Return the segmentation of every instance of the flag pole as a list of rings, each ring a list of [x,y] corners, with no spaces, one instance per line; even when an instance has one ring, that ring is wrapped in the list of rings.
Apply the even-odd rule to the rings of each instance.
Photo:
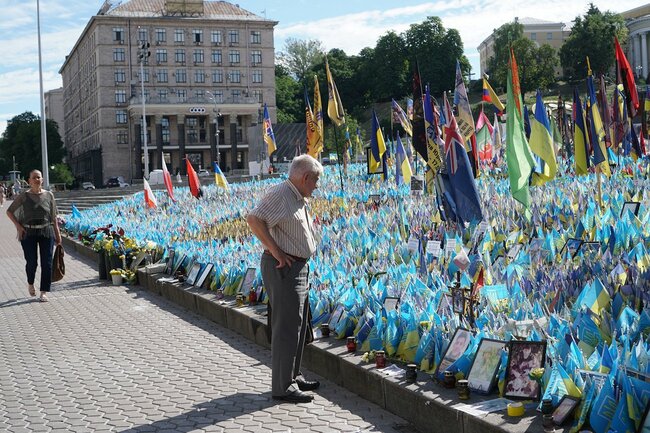
[[[343,193],[344,191],[343,180],[341,168],[341,160],[339,148],[338,137],[338,129],[335,123],[333,121],[332,123],[334,128],[334,132],[335,144],[337,155],[337,163],[340,181],[341,192]]]

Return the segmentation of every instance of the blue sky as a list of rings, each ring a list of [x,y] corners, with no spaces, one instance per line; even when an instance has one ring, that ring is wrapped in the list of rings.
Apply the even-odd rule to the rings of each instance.
[[[474,74],[479,72],[479,57],[476,48],[495,28],[518,17],[530,17],[557,22],[569,22],[585,13],[589,5],[589,0],[548,0],[537,2],[518,0],[454,0],[438,1],[406,0],[330,0],[326,1],[310,0],[275,1],[265,0],[242,0],[233,2],[254,13],[280,22],[275,29],[275,51],[283,51],[285,38],[312,39],[320,40],[327,51],[337,47],[350,55],[357,54],[363,47],[374,47],[377,39],[391,29],[399,33],[405,30],[413,23],[420,23],[429,16],[440,16],[446,28],[454,28],[459,31],[464,44],[465,53],[472,65]],[[7,120],[27,110],[40,115],[39,95],[36,0],[0,0],[0,8],[3,12],[3,18],[0,22],[0,122],[0,134],[5,128]],[[60,87],[62,83],[58,70],[92,15],[96,14],[102,4],[103,0],[40,0],[43,67],[44,87],[46,91]],[[620,12],[639,6],[639,0],[620,0],[616,2],[592,0],[602,11],[609,10]]]

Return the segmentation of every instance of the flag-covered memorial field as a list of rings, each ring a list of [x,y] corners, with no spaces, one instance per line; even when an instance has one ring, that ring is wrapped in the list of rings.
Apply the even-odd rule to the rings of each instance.
[[[327,167],[309,207],[321,238],[318,252],[309,263],[311,270],[309,300],[315,329],[327,322],[336,338],[355,337],[362,351],[384,350],[389,358],[415,364],[440,380],[446,370],[468,378],[475,391],[514,398],[551,399],[555,407],[566,393],[580,402],[565,422],[576,429],[590,427],[594,432],[633,431],[640,427],[649,401],[650,267],[650,185],[646,159],[620,161],[609,179],[602,182],[602,207],[598,202],[596,174],[577,177],[560,160],[556,179],[531,189],[531,220],[521,217],[519,204],[511,197],[509,179],[485,173],[476,181],[484,221],[461,226],[441,221],[435,195],[412,194],[408,185],[382,181],[378,176],[366,175],[366,165],[351,164],[342,193],[335,167]],[[142,249],[155,249],[164,261],[174,252],[170,267],[189,273],[194,266],[200,275],[207,269],[204,286],[234,296],[250,267],[256,269],[252,287],[265,301],[258,261],[263,248],[246,227],[245,216],[269,187],[283,179],[272,179],[229,185],[228,191],[214,185],[205,187],[198,201],[187,188],[175,188],[175,203],[162,191],[148,191],[156,196],[157,208],[147,207],[142,192],[116,202],[66,216],[65,230],[71,237],[129,261]]]

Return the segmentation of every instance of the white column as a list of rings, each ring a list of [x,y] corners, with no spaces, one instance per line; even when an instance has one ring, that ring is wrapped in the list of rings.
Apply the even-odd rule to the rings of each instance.
[[[633,63],[631,66],[635,74],[639,74],[638,66],[641,66],[641,34],[636,34],[631,37],[632,38],[633,52]]]
[[[648,74],[648,63],[647,36],[647,32],[641,33],[641,56],[642,74],[643,78],[646,78]]]

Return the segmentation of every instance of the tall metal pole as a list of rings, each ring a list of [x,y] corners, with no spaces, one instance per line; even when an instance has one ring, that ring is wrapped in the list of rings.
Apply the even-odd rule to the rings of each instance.
[[[142,107],[142,117],[143,139],[144,163],[144,173],[143,177],[147,179],[149,178],[149,160],[147,138],[147,129],[145,105],[144,80],[143,66],[145,61],[149,57],[150,53],[148,50],[149,46],[150,46],[148,42],[143,42],[141,47],[141,51],[139,56],[140,62],[140,72]]]
[[[39,0],[37,0],[37,21],[38,43],[39,74],[40,96],[41,125],[41,141],[42,163],[42,167],[43,187],[47,189],[49,188],[49,175],[48,158],[47,147],[46,124],[46,120],[44,108],[44,96],[43,81],[42,66],[41,43],[40,20],[40,5]]]
[[[219,129],[219,120],[220,114],[218,110],[216,96],[211,91],[207,90],[206,93],[210,96],[214,103],[215,123],[216,155],[216,160],[217,164],[221,169],[220,156],[220,142],[219,134],[220,136]]]

